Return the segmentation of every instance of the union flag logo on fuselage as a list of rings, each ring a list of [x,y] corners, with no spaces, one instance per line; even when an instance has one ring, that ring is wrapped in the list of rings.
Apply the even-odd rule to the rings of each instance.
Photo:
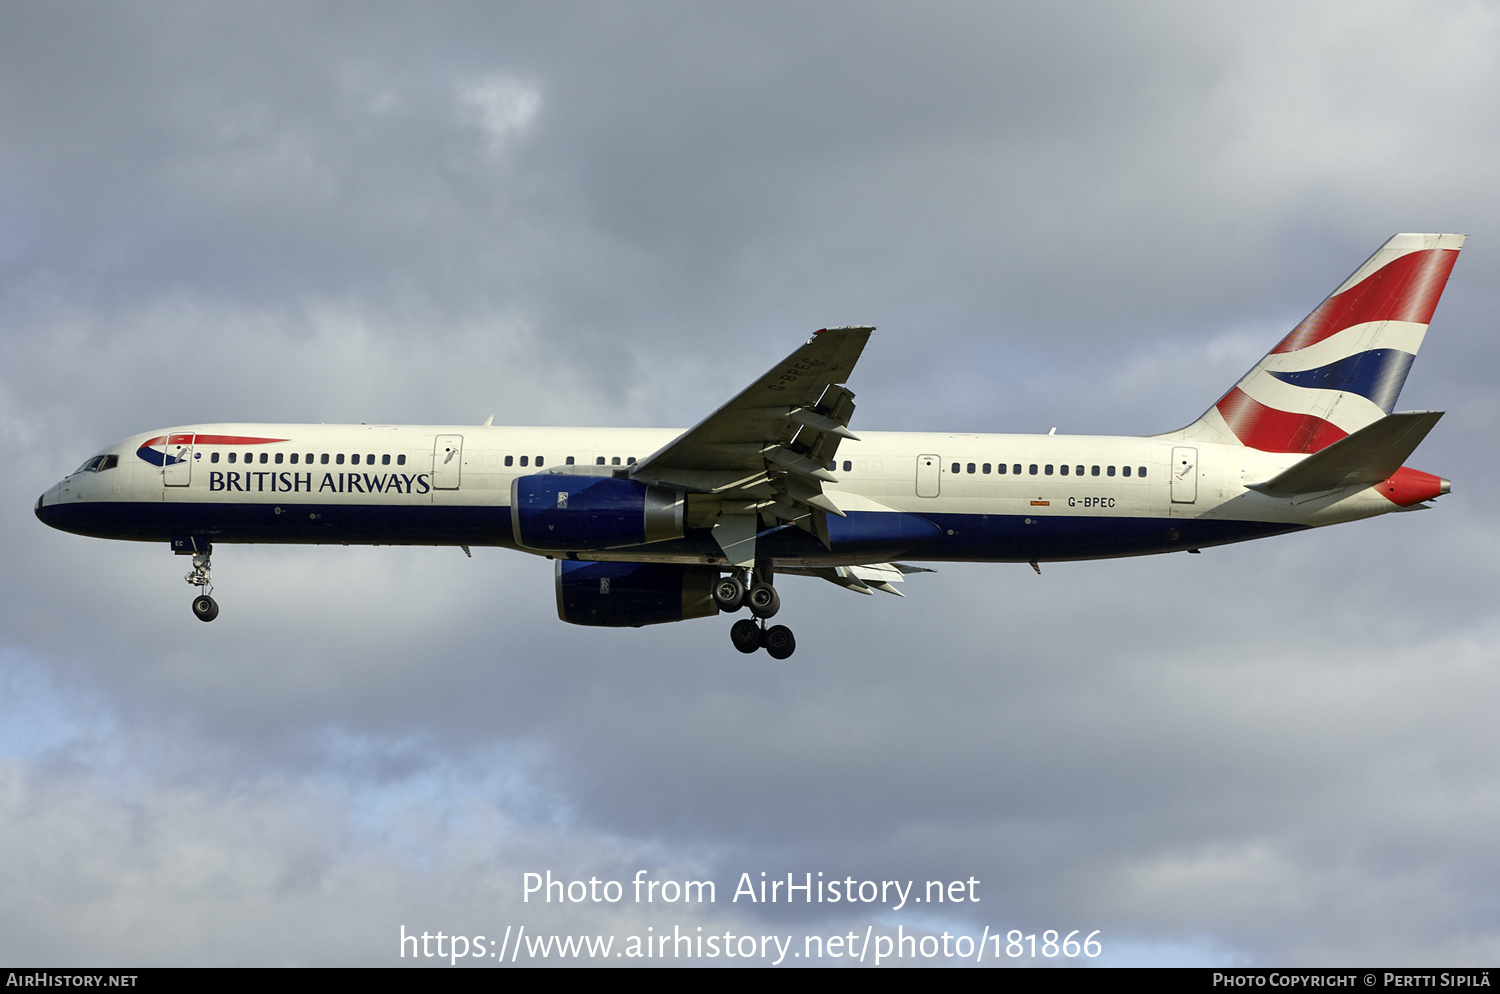
[[[256,445],[288,441],[282,438],[183,433],[155,436],[141,444],[136,453],[138,457],[156,466],[169,466],[184,461],[186,450],[205,445],[224,446]]]

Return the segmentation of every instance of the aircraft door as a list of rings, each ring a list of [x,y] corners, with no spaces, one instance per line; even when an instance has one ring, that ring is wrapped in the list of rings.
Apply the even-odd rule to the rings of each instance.
[[[164,451],[164,459],[162,470],[164,487],[187,487],[190,483],[191,470],[195,449],[195,435],[191,433],[169,435]]]
[[[940,490],[940,456],[933,454],[925,454],[917,456],[916,479],[916,493],[918,497],[938,497]]]
[[[434,490],[457,490],[460,486],[463,436],[459,435],[436,435],[433,456],[432,485]]]
[[[1198,473],[1197,468],[1197,449],[1192,447],[1173,447],[1172,452],[1171,481],[1171,503],[1193,503],[1196,499]]]

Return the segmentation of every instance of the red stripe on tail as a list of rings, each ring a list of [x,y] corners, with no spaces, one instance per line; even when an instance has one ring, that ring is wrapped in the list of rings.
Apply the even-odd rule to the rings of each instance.
[[[1264,451],[1314,453],[1349,434],[1328,421],[1312,415],[1291,413],[1263,405],[1235,387],[1216,404],[1216,408],[1243,445]]]
[[[1368,322],[1392,320],[1428,324],[1457,258],[1458,250],[1434,249],[1415,251],[1399,257],[1347,290],[1329,297],[1275,347],[1271,354],[1296,351],[1321,341],[1346,328]]]

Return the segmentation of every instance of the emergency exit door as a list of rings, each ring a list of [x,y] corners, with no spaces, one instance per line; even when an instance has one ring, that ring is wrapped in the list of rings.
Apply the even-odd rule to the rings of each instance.
[[[195,453],[195,435],[190,433],[170,434],[164,449],[164,461],[162,466],[163,484],[168,487],[187,487],[190,483],[193,458]]]
[[[433,459],[432,484],[434,490],[457,490],[460,486],[463,436],[459,435],[438,435],[435,439]]]
[[[1173,447],[1172,452],[1171,481],[1171,502],[1176,503],[1193,503],[1196,499],[1198,473],[1197,468],[1197,449],[1192,447]]]
[[[934,498],[938,496],[940,491],[940,456],[933,454],[918,455],[916,471],[916,496]]]

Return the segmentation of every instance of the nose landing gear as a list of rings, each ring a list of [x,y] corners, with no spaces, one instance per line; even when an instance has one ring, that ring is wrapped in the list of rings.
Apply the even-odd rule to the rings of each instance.
[[[204,622],[211,622],[219,615],[219,608],[215,600],[210,595],[212,590],[211,573],[211,545],[205,545],[202,551],[194,551],[192,560],[193,568],[184,578],[190,585],[197,586],[201,592],[192,602],[192,610],[195,617]]]

